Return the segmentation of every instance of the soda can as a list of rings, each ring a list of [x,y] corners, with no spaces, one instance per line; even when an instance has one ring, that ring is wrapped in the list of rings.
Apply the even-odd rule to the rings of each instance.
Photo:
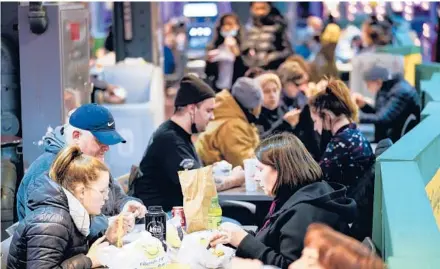
[[[175,217],[177,217],[176,216],[180,218],[181,225],[182,229],[186,230],[186,220],[184,210],[184,208],[180,206],[176,206],[172,208],[172,216]]]

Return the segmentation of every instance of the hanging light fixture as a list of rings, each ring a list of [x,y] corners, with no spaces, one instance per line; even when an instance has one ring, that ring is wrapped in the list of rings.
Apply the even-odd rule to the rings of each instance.
[[[364,6],[364,12],[367,14],[371,14],[372,12],[372,8],[369,6]]]
[[[357,12],[357,8],[353,5],[350,4],[348,8],[348,11],[352,14],[358,13]]]
[[[404,18],[408,21],[412,21],[413,19],[412,15],[410,14],[406,14],[408,13],[404,14]]]
[[[393,10],[393,11],[398,12],[404,11],[403,10],[403,3],[401,2],[393,2],[392,1],[391,6]]]
[[[355,19],[354,15],[353,14],[349,14],[348,13],[347,18],[349,21],[354,21]]]
[[[427,38],[430,38],[430,28],[429,24],[425,23],[423,25],[423,36]]]

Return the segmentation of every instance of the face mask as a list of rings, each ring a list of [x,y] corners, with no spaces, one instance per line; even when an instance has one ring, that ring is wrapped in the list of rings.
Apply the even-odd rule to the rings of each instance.
[[[222,31],[220,32],[221,36],[225,38],[229,37],[233,37],[237,36],[238,32],[238,30],[234,30],[236,29],[229,31]]]
[[[322,155],[325,152],[327,145],[330,141],[333,136],[332,132],[329,130],[322,129],[322,134],[320,136],[320,151]]]
[[[191,133],[194,134],[200,133],[199,132],[196,125],[195,120],[195,118],[197,107],[194,111],[194,113],[192,117],[191,118],[192,123],[191,124]]]

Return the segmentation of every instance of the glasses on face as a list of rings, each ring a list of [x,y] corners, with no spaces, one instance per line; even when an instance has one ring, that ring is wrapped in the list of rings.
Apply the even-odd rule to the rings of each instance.
[[[100,193],[103,197],[108,197],[110,190],[110,188],[108,187],[104,190],[99,190],[91,187],[87,187],[90,189]]]

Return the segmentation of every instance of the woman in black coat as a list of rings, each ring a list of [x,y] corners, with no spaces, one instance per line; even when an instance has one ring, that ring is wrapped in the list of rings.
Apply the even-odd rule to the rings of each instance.
[[[286,268],[301,256],[304,238],[309,225],[314,222],[320,222],[328,225],[339,232],[348,233],[349,228],[348,224],[352,222],[356,214],[356,205],[354,200],[346,197],[346,188],[339,184],[331,184],[321,181],[322,173],[320,167],[308,152],[298,138],[288,133],[275,135],[263,141],[256,151],[258,162],[256,179],[260,181],[265,193],[274,199],[264,225],[254,236],[235,224],[227,223],[221,225],[220,232],[214,235],[211,241],[211,246],[228,243],[237,248],[236,256],[251,259],[257,259],[266,264],[282,268]]]
[[[52,166],[48,175],[43,175],[48,180],[41,180],[42,184],[29,196],[29,205],[31,212],[22,220],[14,233],[10,248],[7,264],[7,269],[32,268],[39,269],[52,268],[66,268],[73,269],[94,268],[101,265],[97,258],[96,249],[109,244],[101,242],[106,238],[97,239],[89,250],[87,236],[90,231],[90,215],[100,215],[102,206],[108,198],[109,188],[109,170],[102,162],[95,158],[83,155],[79,148],[75,146],[66,148],[59,153]],[[118,219],[107,230],[106,237],[115,232],[119,221]],[[124,221],[124,233],[129,229],[130,223]]]
[[[235,13],[226,13],[218,21],[215,30],[213,41],[207,48],[207,57],[205,71],[208,82],[215,91],[219,92],[224,89],[230,89],[236,80],[238,78],[243,76],[247,69],[245,66],[241,57],[242,29],[239,19]]]
[[[242,48],[242,54],[245,65],[250,68],[255,67],[259,67],[265,70],[276,70],[289,56],[293,54],[293,50],[289,39],[287,22],[278,10],[269,2],[251,2],[250,11],[252,18],[252,22],[247,31],[246,38],[243,43]]]

